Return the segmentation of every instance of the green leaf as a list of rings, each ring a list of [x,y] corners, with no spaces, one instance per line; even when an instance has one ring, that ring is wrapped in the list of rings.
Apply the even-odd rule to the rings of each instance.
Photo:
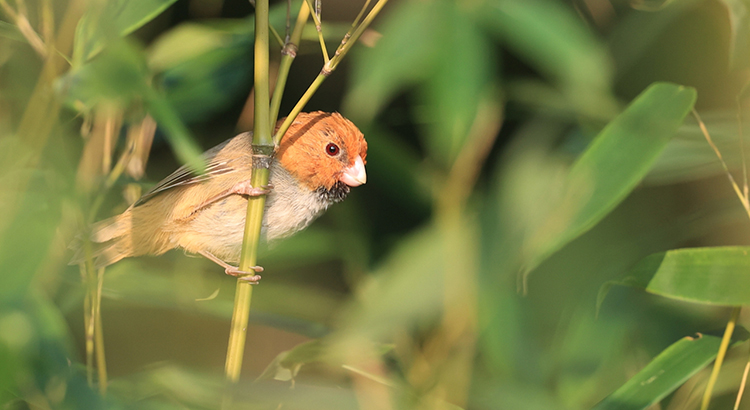
[[[75,65],[83,63],[101,50],[106,40],[129,34],[155,18],[177,0],[112,0],[103,3],[103,8],[91,8],[81,19],[76,30],[74,49],[74,56]]]
[[[658,83],[651,86],[638,97],[628,108],[605,127],[571,168],[561,198],[553,198],[557,205],[534,232],[528,238],[524,245],[525,275],[568,243],[593,227],[619,204],[637,185],[646,174],[667,143],[674,134],[695,102],[696,94],[694,89],[667,83]]]
[[[154,89],[149,82],[149,74],[141,49],[123,39],[109,45],[100,56],[92,61],[72,70],[58,81],[56,85],[58,92],[64,94],[67,102],[75,106],[91,107],[104,100],[117,103],[126,108],[133,100],[144,100],[148,110],[169,141],[178,159],[195,170],[201,170],[205,165],[201,157],[202,151],[193,139],[188,129],[180,119],[178,114],[163,95]]]
[[[427,133],[423,139],[436,158],[440,159],[449,166],[458,154],[466,141],[477,114],[478,108],[486,94],[495,91],[490,84],[490,76],[494,70],[488,56],[492,56],[493,51],[489,43],[472,21],[457,7],[449,13],[452,17],[447,20],[453,27],[448,31],[454,34],[442,43],[443,50],[435,63],[435,73],[428,78],[421,90],[426,99],[429,124]]]
[[[4,21],[0,21],[0,37],[11,39],[16,41],[25,42],[27,41],[21,33],[16,25]]]
[[[750,304],[750,251],[750,247],[710,247],[679,249],[650,255],[637,264],[623,280],[610,283],[600,291],[600,300],[612,284],[642,288],[651,293],[675,299],[705,304],[738,306]]]
[[[242,19],[210,24],[185,23],[168,32],[156,40],[148,52],[149,67],[157,73],[157,81],[160,88],[164,90],[166,97],[184,121],[196,122],[225,109],[228,105],[247,94],[252,78],[252,65],[253,19]]]
[[[570,101],[577,107],[588,114],[600,117],[612,112],[615,106],[609,95],[609,90],[613,75],[612,64],[603,47],[570,8],[552,0],[496,0],[486,2],[484,7],[478,7],[477,20],[484,25],[489,32],[497,35],[499,39],[522,58],[560,86]]]
[[[385,20],[379,30],[383,35],[376,47],[358,50],[353,65],[353,86],[346,98],[344,111],[365,121],[370,121],[387,102],[401,89],[426,79],[434,70],[436,60],[440,57],[441,41],[445,36],[444,28],[450,21],[451,16],[446,11],[446,1],[425,2],[421,1],[407,1],[399,4]]]
[[[282,352],[273,360],[256,380],[271,380],[288,381],[294,378],[304,364],[320,362],[326,362],[348,370],[353,367],[338,362],[338,356],[332,353],[324,340],[317,339],[302,343],[289,350]],[[393,349],[393,345],[383,344],[378,346],[376,350],[379,355],[384,355]]]
[[[636,375],[594,407],[593,410],[636,410],[645,409],[661,400],[684,383],[688,379],[702,369],[716,357],[721,341],[719,337],[699,334],[696,338],[686,337],[673,344],[663,351]],[[742,340],[747,339],[744,335]]]

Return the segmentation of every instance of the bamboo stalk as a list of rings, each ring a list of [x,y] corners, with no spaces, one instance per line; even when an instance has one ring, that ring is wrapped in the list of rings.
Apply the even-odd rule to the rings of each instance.
[[[742,307],[735,307],[732,311],[730,319],[726,327],[715,362],[704,393],[701,406],[701,410],[708,410],[713,390],[719,375],[721,367],[727,351],[738,318]]]
[[[273,127],[277,121],[282,97],[288,77],[289,70],[297,52],[298,46],[300,42],[303,30],[310,14],[310,10],[306,2],[303,1],[300,8],[294,29],[288,42],[282,51],[282,57],[276,84],[271,102],[270,124]]]
[[[349,41],[344,40],[335,53],[334,57],[329,60],[324,66],[320,73],[302,96],[285,120],[276,132],[273,138],[274,143],[278,145],[281,139],[293,122],[296,117],[301,111],[323,82],[337,67],[340,62],[385,5],[388,0],[379,0],[361,23],[352,34]]]
[[[267,152],[254,152],[254,171],[252,177],[252,186],[259,187],[268,184],[270,157],[272,146],[269,99],[269,21],[268,17],[269,7],[268,0],[256,0],[254,63],[255,67],[254,78],[255,89],[254,102],[254,128],[253,141],[254,149],[262,151],[264,147],[271,146],[271,150]],[[236,288],[235,299],[225,366],[225,374],[228,381],[234,383],[239,381],[244,353],[247,326],[252,298],[252,286],[238,277]],[[257,251],[265,202],[265,196],[249,198],[239,269],[246,272],[257,263]],[[223,408],[230,408],[233,399],[229,393],[224,396]],[[264,161],[256,155],[263,154],[269,156],[269,161]]]

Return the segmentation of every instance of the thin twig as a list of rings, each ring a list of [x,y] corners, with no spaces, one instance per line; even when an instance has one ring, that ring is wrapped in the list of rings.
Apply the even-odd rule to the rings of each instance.
[[[701,410],[708,410],[713,390],[719,375],[722,364],[729,346],[734,329],[742,307],[734,307],[732,311],[730,319],[726,327],[715,362],[704,393],[701,406]]]
[[[104,348],[104,344],[103,327],[101,317],[101,303],[102,297],[103,279],[105,268],[101,267],[98,271],[94,310],[94,324],[96,359],[97,364],[98,382],[99,391],[101,395],[105,395],[107,390],[108,380],[107,376],[106,359]]]
[[[329,68],[332,72],[352,47],[352,44],[356,43],[356,42],[362,34],[369,26],[385,5],[388,0],[379,0],[361,23],[351,35],[351,40],[339,47],[331,61]]]
[[[271,32],[278,43],[280,47],[283,47],[285,43],[285,42],[279,34],[275,29],[274,27],[269,25],[270,32]]]
[[[18,11],[14,10],[5,0],[0,0],[0,6],[5,12],[14,22],[21,33],[26,39],[32,47],[42,58],[46,58],[48,55],[47,47],[39,35],[38,35],[29,22],[26,12],[25,3],[17,1]]]
[[[743,127],[743,123],[742,106],[741,97],[739,94],[737,97],[737,110],[738,132],[739,137],[740,141],[741,157],[742,161],[743,183],[743,193],[746,201],[750,202],[748,184],[748,176],[744,144]]]
[[[356,42],[369,25],[386,4],[388,0],[379,0],[367,16],[352,34],[351,40],[338,49],[332,59],[326,63],[320,73],[299,100],[286,119],[278,129],[274,135],[274,144],[278,145],[281,139],[291,125],[293,121],[325,79],[333,72],[346,54]]]
[[[284,46],[289,43],[290,39],[291,21],[291,0],[287,0],[286,17],[286,24],[284,42]]]
[[[750,361],[748,361],[748,362],[745,366],[742,379],[741,381],[740,388],[738,392],[734,408],[733,410],[738,410],[746,385],[748,374],[750,370]]]
[[[282,58],[279,67],[276,83],[271,101],[270,118],[270,123],[273,129],[278,119],[279,111],[289,72],[291,65],[296,56],[304,27],[309,17],[310,11],[307,3],[302,1],[294,29],[289,40],[282,50]]]
[[[726,174],[736,194],[740,200],[749,218],[750,216],[750,203],[736,182],[730,171],[719,150],[713,141],[705,125],[696,110],[693,109],[692,112],[697,121],[702,132],[707,141],[719,159]]]
[[[326,65],[329,63],[330,59],[327,49],[322,31],[322,27],[321,22],[317,13],[312,13],[312,17],[315,24],[316,29],[318,36],[321,49],[324,58],[324,62]],[[315,8],[311,2],[311,0],[304,0],[308,2],[308,6],[311,10],[315,10]]]
[[[353,31],[355,30],[371,1],[372,0],[366,0],[366,1],[360,11],[342,40],[335,53],[339,53],[340,49],[347,43],[351,36]]]

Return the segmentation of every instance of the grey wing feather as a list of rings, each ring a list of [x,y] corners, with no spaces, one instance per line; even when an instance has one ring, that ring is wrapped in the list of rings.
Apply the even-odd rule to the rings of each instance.
[[[176,187],[190,185],[208,180],[216,176],[226,174],[236,170],[230,165],[231,160],[215,160],[216,154],[228,144],[229,140],[214,147],[207,151],[202,155],[206,165],[204,174],[197,174],[185,165],[181,167],[161,181],[146,193],[137,201],[132,205],[135,207],[143,204],[160,193]]]

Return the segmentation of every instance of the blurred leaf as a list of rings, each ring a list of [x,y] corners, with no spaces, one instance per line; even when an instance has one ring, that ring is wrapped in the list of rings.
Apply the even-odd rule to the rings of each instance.
[[[88,63],[73,69],[57,80],[56,85],[58,92],[63,94],[66,102],[72,106],[82,106],[88,109],[103,101],[117,101],[123,106],[127,106],[132,100],[144,94],[147,87],[148,70],[141,54],[142,52],[136,45],[125,41],[119,41],[111,44],[95,59]]]
[[[678,249],[650,255],[637,264],[626,278],[619,281],[611,282],[603,287],[599,297],[600,304],[611,285],[621,285],[642,288],[651,293],[675,299],[705,304],[738,306],[750,304],[750,255],[750,247],[710,247]]]
[[[4,21],[0,21],[0,36],[17,41],[24,42],[28,42],[25,38],[21,33],[16,25]]]
[[[352,73],[354,87],[348,93],[345,103],[346,111],[366,122],[371,121],[381,108],[400,90],[429,77],[441,55],[441,44],[447,32],[444,28],[453,16],[448,11],[452,6],[447,1],[439,0],[431,2],[411,0],[399,3],[386,18],[379,30],[384,35],[375,48],[358,49]]]
[[[612,65],[604,49],[586,28],[578,17],[569,8],[554,0],[529,0],[525,1],[503,0],[486,1],[483,7],[478,8],[476,15],[479,22],[483,23],[489,32],[496,34],[502,42],[541,72],[557,82],[575,106],[587,114],[599,117],[607,115],[616,108],[609,95],[612,73]]]
[[[179,161],[187,165],[196,172],[202,172],[205,166],[202,156],[202,151],[193,138],[190,132],[180,118],[174,107],[168,102],[167,98],[151,88],[146,88],[144,97],[149,113],[164,132],[169,142]]]
[[[740,70],[747,68],[750,63],[750,0],[722,0],[722,3],[727,7],[729,14],[731,34],[730,41],[730,66],[734,69]]]
[[[157,74],[156,79],[158,84],[183,121],[190,123],[198,122],[225,110],[233,103],[246,97],[252,81],[253,67],[254,16],[242,19],[218,19],[197,23],[191,22],[183,23],[168,31],[155,40],[148,50],[149,67]],[[281,2],[271,8],[269,18],[272,25],[278,27],[284,27],[286,15],[286,2]],[[298,10],[300,2],[295,1],[291,9]]]
[[[324,347],[319,339],[296,345],[293,349],[282,352],[269,364],[260,376],[256,380],[271,380],[288,381],[294,378],[303,364],[321,360],[324,353]]]
[[[475,275],[478,234],[474,221],[465,218],[458,223],[447,225],[434,224],[411,235],[396,247],[363,288],[358,303],[352,305],[344,315],[342,344],[359,344],[363,339],[375,342],[389,341],[395,332],[422,323],[427,323],[437,318],[447,301],[455,298],[461,287],[448,285],[455,274],[462,274],[468,277]]]
[[[643,11],[657,11],[662,9],[666,7],[676,0],[630,0],[630,5],[635,9]]]
[[[99,7],[91,7],[79,22],[76,32],[74,47],[74,67],[88,60],[101,50],[107,40],[113,39],[119,36],[124,36],[134,31],[153,19],[177,0],[110,0],[99,3]]]
[[[245,96],[252,78],[253,66],[252,52],[253,30],[253,19],[227,21],[210,25],[206,24],[188,23],[176,27],[157,39],[148,51],[149,66],[157,73],[157,81],[171,104],[185,121],[196,122],[227,108],[234,101]]]
[[[666,83],[658,83],[649,87],[621,114],[606,126],[572,167],[567,179],[565,190],[557,206],[526,242],[524,276],[543,261],[574,239],[590,229],[616,207],[635,187],[645,175],[694,104],[696,94],[694,89]]]
[[[450,23],[452,28],[446,28],[442,23],[434,22],[452,34],[441,44],[443,48],[435,64],[435,73],[428,78],[421,92],[426,96],[427,108],[430,114],[428,132],[424,138],[427,146],[431,148],[432,154],[449,166],[453,161],[465,143],[477,114],[478,108],[484,94],[495,91],[490,83],[490,74],[495,71],[491,61],[493,57],[493,49],[477,27],[458,7],[452,10],[448,10],[446,23]]]
[[[143,100],[146,104],[148,111],[166,136],[179,160],[197,171],[205,166],[201,157],[202,151],[193,139],[189,131],[179,117],[177,113],[164,96],[152,88],[149,80],[150,76],[140,49],[127,41],[122,40],[110,44],[97,58],[70,72],[57,81],[57,88],[71,105],[89,108],[103,101],[116,101],[123,107],[127,107],[135,100]]]
[[[345,100],[345,111],[367,123],[399,92],[414,84],[418,85],[420,95],[426,106],[420,121],[428,123],[423,135],[424,142],[434,157],[449,166],[463,145],[475,118],[483,94],[493,91],[490,85],[494,62],[493,48],[465,8],[454,2],[441,0],[431,2],[415,1],[406,2],[393,12],[382,28],[383,37],[374,48],[361,50],[354,67],[354,85]]]
[[[266,368],[256,380],[271,380],[288,381],[294,379],[303,365],[318,362],[327,362],[332,365],[343,366],[343,364],[335,362],[337,357],[329,351],[330,348],[323,339],[318,339],[302,343],[289,350],[280,353]],[[377,349],[376,354],[383,355],[394,349],[392,345],[381,344]]]
[[[686,337],[673,344],[662,352],[637,374],[616,391],[595,406],[592,410],[642,410],[660,401],[708,364],[716,357],[721,341],[720,337],[699,334],[696,338]],[[746,340],[747,336],[742,336],[742,341]],[[739,342],[735,339],[734,345]]]

